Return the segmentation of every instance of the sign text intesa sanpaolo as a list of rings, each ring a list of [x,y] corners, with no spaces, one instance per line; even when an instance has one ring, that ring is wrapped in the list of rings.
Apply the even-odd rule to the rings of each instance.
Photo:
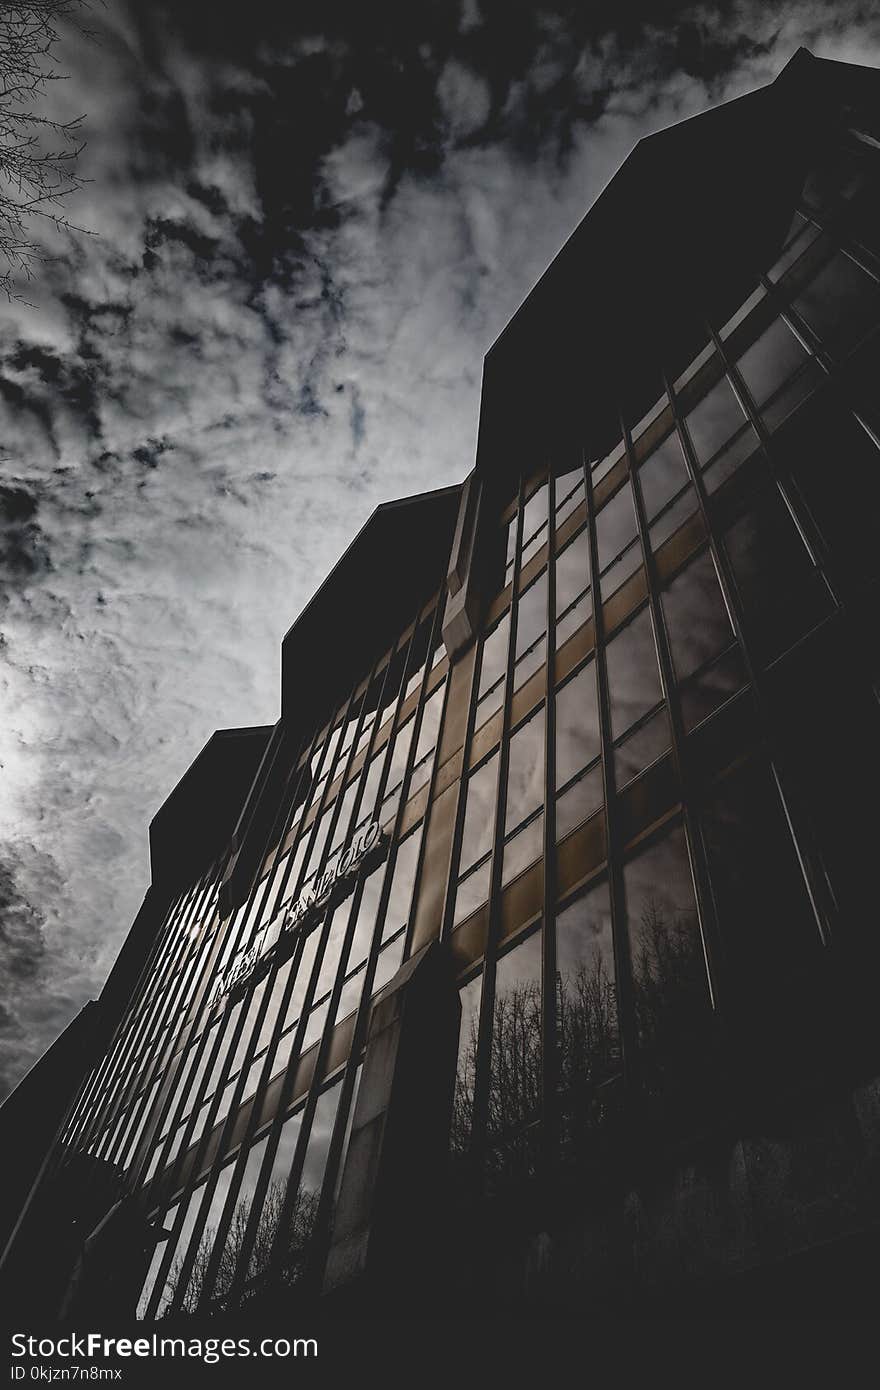
[[[383,836],[379,822],[373,821],[359,832],[349,846],[324,872],[321,876],[280,907],[271,920],[260,930],[247,950],[214,980],[207,1003],[211,1004],[250,977],[270,951],[283,936],[291,936],[298,927],[305,933],[315,926],[323,910],[344,900],[354,889],[358,873],[369,859],[371,866],[387,848],[387,837]]]

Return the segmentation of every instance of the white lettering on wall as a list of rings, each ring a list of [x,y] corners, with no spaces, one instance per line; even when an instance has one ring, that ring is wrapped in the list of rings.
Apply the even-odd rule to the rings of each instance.
[[[297,927],[305,930],[310,916],[317,915],[331,904],[341,901],[353,890],[357,874],[365,859],[385,844],[379,823],[374,820],[361,831],[333,864],[295,899],[282,904],[271,920],[262,928],[249,947],[226,971],[215,980],[208,998],[209,1006],[249,977],[282,936],[292,933]]]

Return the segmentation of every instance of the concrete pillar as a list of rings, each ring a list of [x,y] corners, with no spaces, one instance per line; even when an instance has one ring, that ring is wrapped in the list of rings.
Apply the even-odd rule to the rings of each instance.
[[[401,1300],[427,1307],[432,1282],[443,1265],[442,1216],[447,1188],[448,1140],[458,1044],[460,1004],[448,948],[435,940],[405,963],[373,1010],[324,1279],[324,1291],[342,1302],[348,1292],[361,1304],[381,1295],[386,1311],[399,1310]]]
[[[447,578],[447,594],[442,636],[451,663],[474,641],[478,629],[482,606],[474,563],[474,550],[479,523],[482,489],[481,484],[472,472],[463,483]]]

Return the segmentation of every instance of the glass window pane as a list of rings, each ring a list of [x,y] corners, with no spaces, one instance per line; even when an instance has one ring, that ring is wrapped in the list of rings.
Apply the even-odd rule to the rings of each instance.
[[[399,935],[396,940],[384,946],[379,953],[377,960],[372,987],[372,995],[377,994],[396,974],[402,963],[405,944],[405,935]],[[343,1016],[340,1009],[340,1017]]]
[[[712,1016],[707,977],[683,827],[677,826],[656,843],[640,852],[624,866],[626,916],[632,965],[637,1034],[649,1093],[665,1090],[669,1084],[699,1069],[707,1051],[706,1044]]]
[[[211,1199],[201,1237],[195,1255],[193,1266],[181,1306],[182,1312],[195,1313],[201,1299],[208,1293],[205,1284],[208,1263],[212,1254],[218,1227],[226,1201],[235,1165],[231,1162],[222,1170]]]
[[[362,825],[366,821],[372,820],[375,814],[378,789],[383,767],[385,750],[373,755],[366,772],[366,776],[363,780],[363,791],[357,815],[358,824]]]
[[[330,996],[325,996],[320,1003],[311,1009],[307,1017],[305,1029],[300,1049],[303,1053],[319,1041],[324,1031],[329,1012],[330,1004]]]
[[[544,751],[545,723],[544,706],[518,729],[510,741],[505,822],[505,834],[509,833],[544,802]]]
[[[408,658],[410,673],[407,679],[405,695],[411,694],[421,682],[427,658],[433,621],[433,614],[421,622],[415,632]]]
[[[225,1015],[223,1021],[224,1030],[221,1042],[213,1062],[204,1095],[206,1099],[213,1093],[219,1081],[237,1022],[243,1006],[243,1001],[239,1000]]]
[[[488,900],[489,895],[491,862],[487,860],[480,868],[472,872],[458,884],[455,903],[454,925],[464,920],[479,908]]]
[[[139,1321],[144,1318],[149,1300],[152,1293],[165,1252],[165,1242],[163,1241],[157,1244],[149,1266],[146,1278],[137,1304],[136,1317]],[[178,1206],[174,1205],[165,1215],[162,1221],[163,1229],[170,1229],[176,1216]]]
[[[287,1225],[281,1260],[280,1278],[283,1286],[289,1287],[298,1283],[303,1273],[323,1182],[329,1146],[342,1087],[338,1083],[321,1095],[315,1109],[299,1187]]]
[[[591,462],[591,474],[593,487],[625,456],[625,445],[622,438],[609,453],[599,460]]]
[[[690,412],[685,421],[690,439],[700,464],[704,467],[744,424],[745,416],[741,406],[727,378],[723,377]]]
[[[365,979],[365,969],[361,968],[346,981],[341,990],[335,1018],[337,1022],[343,1020],[356,1011],[359,1006]]]
[[[711,463],[706,466],[704,475],[706,490],[710,494],[717,490],[723,483],[737,471],[741,464],[753,454],[757,446],[757,437],[750,423],[724,447]]]
[[[592,612],[591,594],[589,590],[585,595],[569,609],[567,613],[557,621],[555,633],[557,650],[561,649],[573,634],[579,630],[590,617]]]
[[[760,659],[767,660],[785,650],[831,610],[830,599],[788,511],[778,493],[768,491],[756,499],[752,509],[729,528],[725,536],[725,543],[748,621],[748,638]]]
[[[263,899],[263,905],[260,918],[261,925],[270,921],[280,905],[279,892],[291,859],[291,854],[289,850],[278,861],[270,875],[268,888]]]
[[[796,1004],[800,975],[806,960],[820,951],[818,931],[780,799],[771,772],[767,766],[752,764],[726,777],[706,810],[704,826],[714,897],[725,945],[725,955],[744,1019],[755,1005],[771,1016],[784,1017]]]
[[[516,548],[517,526],[517,515],[515,514],[510,521],[503,524],[506,529],[506,540],[504,586],[511,581],[513,574]]]
[[[492,687],[503,680],[506,669],[509,642],[510,616],[508,611],[484,640],[481,659],[480,679],[477,696],[482,699]],[[499,692],[497,704],[501,704],[501,696]],[[488,710],[483,717],[488,717]]]
[[[598,757],[601,748],[599,728],[595,669],[595,662],[590,661],[576,676],[557,692],[555,712],[556,728],[556,784],[560,789],[575,774]]]
[[[601,1089],[620,1071],[621,1061],[610,896],[607,882],[603,882],[560,912],[556,920],[556,1020],[558,1055],[558,1087],[561,1094],[562,1146],[565,1157],[579,1157],[582,1141],[604,1120],[608,1108]]]
[[[346,843],[352,828],[351,819],[358,788],[360,781],[360,777],[356,777],[345,790],[342,796],[334,837],[333,853]]]
[[[650,526],[650,541],[651,549],[656,552],[699,508],[693,486],[688,486],[682,496],[664,511],[660,515]]]
[[[405,651],[401,650],[390,660],[387,676],[384,670],[378,673],[378,678],[380,685],[380,693],[378,697],[381,701],[381,706],[378,711],[377,720],[379,727],[385,724],[393,711],[402,683],[406,657]]]
[[[681,690],[682,710],[686,731],[744,685],[744,669],[737,650],[729,663],[720,665],[713,660],[732,644],[734,635],[711,555],[707,550],[675,578],[661,596],[673,663]]]
[[[600,593],[603,601],[607,601],[642,565],[642,555],[639,540],[634,540],[627,549],[603,574],[600,581]]]
[[[659,703],[662,697],[655,645],[649,609],[644,607],[640,614],[610,641],[606,653],[611,709],[612,736],[616,739],[638,719]]]
[[[383,862],[365,880],[344,973],[348,973],[365,960],[369,952],[373,937],[386,866]],[[343,907],[336,916],[345,918],[349,915]]]
[[[267,1145],[267,1138],[263,1138],[249,1150],[235,1206],[230,1221],[213,1288],[213,1299],[218,1300],[228,1293],[234,1280],[243,1251],[244,1239],[254,1193]]]
[[[323,812],[314,831],[314,837],[305,875],[306,879],[310,878],[319,868],[322,864],[331,822],[333,807],[328,805]]]
[[[270,1263],[273,1245],[277,1235],[288,1178],[292,1164],[302,1121],[302,1110],[285,1122],[281,1130],[257,1227],[256,1237],[250,1257],[243,1292],[242,1305],[246,1306],[253,1296],[263,1290]]]
[[[543,815],[540,815],[506,842],[503,854],[502,885],[506,885],[521,872],[543,856]]]
[[[491,1189],[525,1177],[534,1171],[537,1154],[537,1122],[540,1114],[542,1050],[541,932],[537,931],[499,960],[496,970],[491,1046],[487,1128],[489,1145],[488,1179]]]
[[[604,792],[601,766],[597,764],[594,768],[570,785],[558,798],[556,810],[556,840],[561,840],[602,806],[604,799]]]
[[[772,433],[794,412],[801,402],[811,395],[825,379],[822,371],[814,359],[809,358],[803,367],[772,400],[762,408],[762,415],[765,426]]]
[[[545,570],[537,580],[518,598],[516,655],[517,661],[546,629],[547,605],[547,575]]]
[[[357,742],[355,752],[359,753],[367,746],[375,720],[376,714],[376,710],[369,710],[364,716]],[[374,696],[378,699],[378,691],[374,692]]]
[[[659,710],[615,747],[614,756],[616,784],[620,790],[641,772],[653,764],[670,746],[670,731],[665,707]]]
[[[414,760],[415,764],[419,764],[427,752],[435,747],[440,725],[445,687],[445,683],[441,683],[434,691],[424,705],[421,725]]]
[[[253,1058],[247,1070],[241,1095],[242,1103],[255,1093],[261,1075],[265,1057],[265,1053]]]
[[[673,660],[678,680],[683,680],[727,646],[733,638],[733,631],[720,588],[712,557],[706,550],[672,580],[661,596]]]
[[[585,486],[582,466],[579,465],[576,469],[565,474],[558,476],[556,480],[556,525],[558,528],[567,517],[573,513],[585,498]]]
[[[747,679],[743,658],[738,647],[733,647],[683,684],[680,689],[680,696],[684,729],[688,733],[739,691],[745,688]]]
[[[383,939],[387,939],[408,922],[416,871],[421,833],[419,829],[407,837],[398,848],[383,930]]]
[[[627,481],[624,485],[603,507],[596,517],[597,551],[600,573],[605,570],[636,536],[637,532],[636,520],[632,496],[631,483]]]
[[[163,1290],[156,1307],[155,1318],[160,1318],[166,1313],[176,1293],[181,1277],[190,1239],[205,1193],[205,1188],[203,1184],[192,1193],[188,1201],[185,1214]]]
[[[317,952],[321,937],[321,931],[315,927],[305,940],[296,972],[296,976],[288,1012],[288,1026],[299,1018],[308,987]]]
[[[639,476],[645,508],[646,519],[650,521],[687,483],[688,476],[677,434],[673,431],[645,461],[639,470]]]
[[[880,456],[869,434],[846,409],[827,397],[811,406],[806,417],[784,433],[777,443],[808,505],[815,524],[838,565],[849,577],[864,582],[880,574]]]
[[[497,751],[483,766],[470,776],[467,789],[467,801],[464,823],[460,867],[462,873],[491,848],[497,789],[498,757]]]
[[[520,596],[518,606],[516,652],[516,664],[514,676],[514,689],[518,688],[537,670],[543,665],[546,659],[547,579],[546,568],[536,581]]]
[[[804,349],[783,320],[778,318],[741,357],[737,365],[756,403],[761,406],[808,358]]]
[[[414,719],[410,718],[395,736],[388,776],[386,783],[386,793],[385,802],[386,806],[390,803],[391,799],[401,784],[405,768],[407,756],[414,728]],[[383,813],[383,819],[387,819],[389,814],[387,808]]]
[[[320,968],[314,994],[315,1001],[322,999],[332,988],[338,972],[349,913],[347,905],[344,904],[334,912]]]
[[[760,284],[739,307],[721,329],[719,335],[723,340],[729,337],[738,326],[743,323],[760,302],[765,298],[766,292]]]
[[[450,1132],[450,1149],[453,1159],[461,1159],[466,1155],[470,1142],[478,1044],[479,1011],[482,979],[480,974],[460,989],[461,1013],[458,1055],[452,1117]]]
[[[880,319],[880,293],[876,282],[842,252],[837,252],[827,264],[793,302],[794,307],[833,354],[838,354],[853,346]]]
[[[546,541],[547,534],[548,485],[545,481],[526,503],[523,521],[523,550],[521,566],[525,566],[532,557]]]
[[[571,542],[557,555],[555,563],[556,599],[556,613],[557,619],[588,588],[590,581],[589,548],[587,528],[583,528]]]

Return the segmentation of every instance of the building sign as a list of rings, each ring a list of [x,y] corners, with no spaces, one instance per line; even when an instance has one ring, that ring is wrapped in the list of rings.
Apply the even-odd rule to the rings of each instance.
[[[302,892],[297,900],[287,905],[285,912],[285,929],[292,929],[297,926],[312,913],[341,901],[353,890],[357,873],[368,856],[372,864],[374,858],[373,851],[380,847],[385,848],[379,822],[374,821],[367,826],[337,860],[326,869],[322,877]]]
[[[295,930],[305,935],[315,927],[324,911],[339,904],[354,890],[359,872],[366,867],[372,868],[387,852],[388,840],[377,821],[373,821],[360,832],[342,854],[327,869],[294,900],[288,900],[260,930],[247,950],[239,957],[215,981],[207,1001],[209,1008],[221,997],[243,984],[269,965],[268,954],[284,936],[292,941]]]

